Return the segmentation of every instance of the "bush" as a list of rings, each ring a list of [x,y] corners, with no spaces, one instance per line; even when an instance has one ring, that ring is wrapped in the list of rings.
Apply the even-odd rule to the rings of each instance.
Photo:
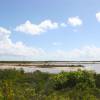
[[[90,71],[84,71],[68,72],[63,72],[56,74],[45,73],[38,71],[37,71],[33,73],[24,73],[24,71],[22,70],[8,69],[10,70],[0,70],[0,100],[100,100],[100,84],[99,80],[100,78],[100,74],[97,74]]]

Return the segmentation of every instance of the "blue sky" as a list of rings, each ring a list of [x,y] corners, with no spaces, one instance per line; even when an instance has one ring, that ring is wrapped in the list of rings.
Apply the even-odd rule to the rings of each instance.
[[[0,60],[100,60],[100,8],[100,1],[98,0],[46,0],[0,0]]]

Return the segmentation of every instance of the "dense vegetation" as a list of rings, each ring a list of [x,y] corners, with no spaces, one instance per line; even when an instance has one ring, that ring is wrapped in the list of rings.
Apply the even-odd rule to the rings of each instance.
[[[62,72],[58,74],[42,73],[44,72],[37,71],[33,73],[26,73],[21,69],[22,70],[18,70],[12,69],[14,70],[8,69],[10,70],[6,69],[8,70],[0,70],[0,100],[100,100],[100,74],[96,74],[96,73],[88,71],[82,71],[80,70],[76,72]]]

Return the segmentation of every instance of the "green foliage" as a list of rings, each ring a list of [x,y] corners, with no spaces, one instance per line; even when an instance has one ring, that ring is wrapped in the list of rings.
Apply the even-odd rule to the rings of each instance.
[[[95,80],[97,88],[100,88],[100,80],[99,82],[100,78],[100,74],[95,74]]]
[[[70,73],[63,72],[52,76],[51,80],[52,80],[54,84],[54,88],[58,90],[63,89],[69,88],[73,88],[77,86],[78,87],[83,89],[83,86],[85,90],[85,88],[87,87],[94,88],[95,86],[95,81],[93,73],[85,71],[78,71],[76,72],[68,72]],[[84,85],[87,86],[85,87],[84,86]]]
[[[56,74],[45,73],[38,71],[33,72],[35,73],[24,73],[24,72],[21,68],[21,70],[10,69],[8,70],[0,70],[0,100],[100,100],[100,74],[97,74],[93,72],[85,71],[81,71],[81,70],[74,72],[63,72]]]

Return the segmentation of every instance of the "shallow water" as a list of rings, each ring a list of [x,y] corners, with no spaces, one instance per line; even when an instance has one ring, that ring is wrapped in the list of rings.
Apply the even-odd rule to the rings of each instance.
[[[72,67],[57,67],[47,68],[43,68],[32,66],[31,67],[29,66],[26,67],[20,66],[15,67],[17,66],[3,66],[1,67],[0,68],[3,69],[15,68],[19,70],[20,68],[24,68],[22,69],[26,72],[33,72],[37,70],[39,70],[43,72],[56,73],[60,73],[58,72],[64,71],[68,72],[71,71],[75,71],[79,69],[80,68]],[[92,70],[96,72],[96,73],[100,73],[100,63],[95,63],[97,64],[80,64],[84,66],[83,68],[80,69]],[[75,65],[77,65],[76,63]]]
[[[98,63],[96,64],[84,64],[86,70],[92,70],[96,72],[96,73],[100,73],[100,64]]]

